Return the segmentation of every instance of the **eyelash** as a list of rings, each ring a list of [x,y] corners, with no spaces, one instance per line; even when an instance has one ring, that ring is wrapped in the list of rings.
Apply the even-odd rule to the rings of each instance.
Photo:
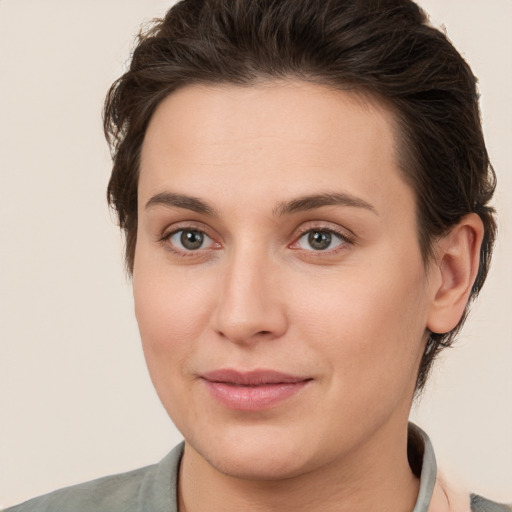
[[[355,244],[355,239],[354,235],[345,231],[338,230],[326,225],[311,224],[301,228],[298,234],[294,237],[294,241],[287,246],[294,250],[303,251],[309,253],[315,257],[338,254],[340,252]],[[214,250],[221,248],[221,244],[214,241],[214,238],[209,235],[203,227],[192,225],[187,225],[163,234],[163,236],[158,240],[164,247],[168,251],[179,256],[186,257],[196,257],[208,248],[201,247],[195,250],[191,249],[187,250],[180,249],[173,245],[170,241],[172,237],[182,232],[196,232],[201,234],[210,239],[215,246]],[[309,250],[296,247],[300,240],[307,235],[314,232],[319,233],[325,233],[338,239],[341,243],[332,249],[320,250],[316,250],[312,248]]]
[[[297,236],[289,247],[295,250],[303,250],[299,247],[295,247],[301,239],[310,233],[326,233],[337,238],[340,242],[340,244],[332,249],[320,250],[312,249],[303,251],[313,256],[318,257],[338,254],[340,252],[346,250],[351,246],[355,245],[356,240],[354,235],[346,230],[340,230],[324,224],[310,224],[301,228]]]
[[[216,246],[214,249],[219,249],[222,245],[215,241],[206,231],[203,227],[191,225],[186,226],[183,226],[168,232],[165,232],[162,237],[158,240],[164,247],[168,251],[176,255],[183,257],[197,257],[204,249],[202,247],[195,250],[186,250],[180,249],[173,245],[172,245],[170,241],[173,236],[181,232],[197,232],[209,238]]]

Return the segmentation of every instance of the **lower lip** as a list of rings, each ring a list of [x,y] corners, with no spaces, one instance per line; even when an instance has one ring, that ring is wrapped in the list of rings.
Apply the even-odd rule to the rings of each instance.
[[[221,403],[225,406],[231,409],[245,411],[258,411],[267,409],[287,399],[300,392],[310,381],[308,380],[289,383],[284,383],[268,384],[252,386],[242,386],[204,380],[211,394]]]

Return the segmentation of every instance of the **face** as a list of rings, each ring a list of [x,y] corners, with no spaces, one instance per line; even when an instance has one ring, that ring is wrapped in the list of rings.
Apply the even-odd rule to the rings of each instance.
[[[405,428],[423,348],[431,290],[418,244],[414,194],[401,176],[394,153],[393,116],[375,101],[321,86],[299,83],[266,83],[254,87],[220,86],[190,86],[170,95],[155,111],[142,148],[139,190],[139,219],[133,281],[136,312],[149,371],[161,401],[186,440],[187,448],[221,472],[251,478],[283,478],[307,472],[356,456],[380,440]]]

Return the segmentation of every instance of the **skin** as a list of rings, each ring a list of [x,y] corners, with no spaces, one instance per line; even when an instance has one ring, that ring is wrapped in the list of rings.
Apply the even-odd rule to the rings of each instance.
[[[478,219],[470,215],[436,245],[436,259],[426,268],[418,244],[414,193],[402,178],[394,151],[397,144],[391,112],[374,100],[312,84],[279,81],[246,88],[234,86],[188,86],[170,95],[157,109],[148,128],[142,149],[139,188],[139,220],[133,279],[136,314],[149,371],[159,397],[187,442],[179,476],[180,511],[208,510],[377,510],[412,511],[419,488],[406,460],[406,428],[427,328],[441,333],[454,327],[462,313],[477,266],[481,229]],[[234,411],[213,398],[201,376],[220,367],[244,371],[266,368],[311,379],[301,391],[263,411]],[[327,193],[343,195],[341,203],[322,205],[303,202],[301,211],[290,207],[299,198]],[[204,232],[203,245],[193,250],[180,244],[185,229]],[[331,233],[331,245],[319,251],[308,242],[309,232]],[[201,200],[199,207],[189,197]]]

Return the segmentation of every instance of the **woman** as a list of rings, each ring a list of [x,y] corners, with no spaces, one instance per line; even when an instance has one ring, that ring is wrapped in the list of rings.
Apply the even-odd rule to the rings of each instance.
[[[494,178],[481,133],[474,76],[443,35],[428,26],[422,13],[412,2],[362,2],[254,1],[181,2],[139,42],[129,71],[112,88],[106,103],[105,125],[115,159],[108,195],[127,237],[126,260],[133,279],[136,314],[150,374],[163,405],[186,440],[157,466],[61,491],[26,505],[27,510],[250,510],[469,510],[509,510],[478,497],[458,493],[436,476],[435,459],[427,436],[407,421],[414,394],[421,392],[436,354],[451,343],[486,276],[496,227],[489,202],[494,190]]]

